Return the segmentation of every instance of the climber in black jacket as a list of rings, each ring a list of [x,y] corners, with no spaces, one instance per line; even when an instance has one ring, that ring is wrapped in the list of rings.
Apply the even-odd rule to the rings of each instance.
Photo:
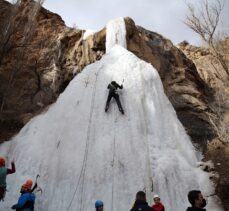
[[[188,207],[186,211],[206,211],[206,209],[202,209],[206,206],[206,200],[204,199],[202,193],[201,195],[201,191],[197,190],[193,190],[188,193],[188,199],[190,203],[192,206],[193,207]]]
[[[110,99],[111,101],[112,97],[114,97],[118,106],[119,110],[123,115],[124,113],[124,111],[122,107],[121,103],[119,99],[119,96],[117,92],[118,87],[119,89],[123,89],[123,85],[119,86],[121,85],[117,84],[117,82],[113,81],[108,85],[107,89],[109,89],[109,92],[108,97],[106,103],[105,112],[107,112],[109,107]]]
[[[146,196],[145,192],[141,191],[139,191],[138,193],[137,191],[136,198],[133,208],[129,211],[152,211],[152,209],[148,204],[146,201]]]

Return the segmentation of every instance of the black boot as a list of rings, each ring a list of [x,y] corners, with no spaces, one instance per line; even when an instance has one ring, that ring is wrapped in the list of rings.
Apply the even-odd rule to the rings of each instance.
[[[107,105],[105,108],[105,112],[107,112],[109,107]]]
[[[119,110],[124,116],[124,110],[121,108],[119,108]]]

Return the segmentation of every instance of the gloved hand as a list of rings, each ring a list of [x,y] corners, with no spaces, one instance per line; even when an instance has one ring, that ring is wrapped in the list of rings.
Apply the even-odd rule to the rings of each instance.
[[[11,166],[12,164],[15,165],[15,162],[14,157],[11,162]]]
[[[11,209],[16,209],[17,208],[16,204],[12,206]]]

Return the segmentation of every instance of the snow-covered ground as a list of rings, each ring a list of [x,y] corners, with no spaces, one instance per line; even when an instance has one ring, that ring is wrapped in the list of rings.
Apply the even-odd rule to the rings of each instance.
[[[196,167],[198,154],[195,150],[183,127],[179,121],[171,104],[164,93],[160,78],[156,70],[149,64],[141,60],[125,49],[125,41],[122,37],[125,32],[121,31],[119,36],[120,28],[123,28],[123,18],[119,20],[108,24],[107,53],[98,61],[88,66],[74,78],[66,89],[48,111],[32,119],[13,140],[0,146],[0,155],[8,155],[9,159],[15,159],[17,172],[7,178],[8,190],[5,201],[0,203],[0,210],[8,210],[18,199],[20,187],[26,179],[33,178],[39,173],[41,177],[39,182],[43,189],[43,194],[37,193],[36,210],[41,211],[90,211],[94,209],[94,201],[99,198],[105,202],[105,211],[129,210],[133,204],[136,192],[140,190],[146,190],[148,201],[152,203],[152,196],[155,192],[160,195],[167,211],[184,211],[189,204],[187,200],[187,192],[192,189],[200,189],[206,195],[211,194],[214,190],[208,179],[209,175]],[[103,112],[108,93],[107,86],[113,79],[121,84],[124,78],[124,89],[120,91],[120,99],[125,111],[125,116],[120,113],[115,102],[111,101],[108,113]],[[221,211],[214,198],[209,198],[208,210]],[[113,35],[117,38],[115,42]],[[153,192],[151,192],[153,182]]]

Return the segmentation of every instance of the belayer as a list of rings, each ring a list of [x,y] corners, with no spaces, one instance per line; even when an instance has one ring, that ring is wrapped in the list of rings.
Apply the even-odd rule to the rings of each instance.
[[[103,201],[99,200],[98,199],[95,203],[95,207],[96,211],[103,211],[104,204]]]
[[[152,209],[148,204],[146,200],[146,196],[145,192],[141,191],[139,191],[138,193],[137,191],[136,197],[136,201],[135,199],[134,205],[130,211],[152,211]]]
[[[187,208],[187,210],[185,211],[205,211],[207,210],[203,208],[206,206],[206,201],[203,196],[200,190],[191,190],[188,194],[188,199],[190,203],[192,206]]]
[[[0,202],[2,199],[3,201],[5,196],[7,184],[6,183],[6,178],[8,174],[12,174],[15,173],[16,170],[14,161],[11,162],[11,169],[5,167],[5,158],[1,157],[0,158]]]
[[[155,211],[165,211],[164,205],[161,203],[159,195],[154,195],[153,200],[154,200],[154,204],[152,206],[152,210]]]
[[[118,93],[117,92],[118,87],[119,89],[123,89],[123,85],[120,86],[117,82],[113,81],[108,85],[107,89],[109,89],[109,92],[108,97],[106,103],[105,112],[107,112],[109,107],[110,100],[113,98],[111,97],[115,98],[117,104],[120,112],[123,114],[124,114],[124,111],[121,104]]]
[[[32,180],[27,180],[25,184],[23,184],[20,191],[21,195],[18,200],[18,203],[12,206],[11,209],[15,209],[17,211],[34,211],[35,198],[35,194],[32,191],[36,188],[34,187],[32,188],[33,183]],[[36,187],[36,184],[35,185]]]

